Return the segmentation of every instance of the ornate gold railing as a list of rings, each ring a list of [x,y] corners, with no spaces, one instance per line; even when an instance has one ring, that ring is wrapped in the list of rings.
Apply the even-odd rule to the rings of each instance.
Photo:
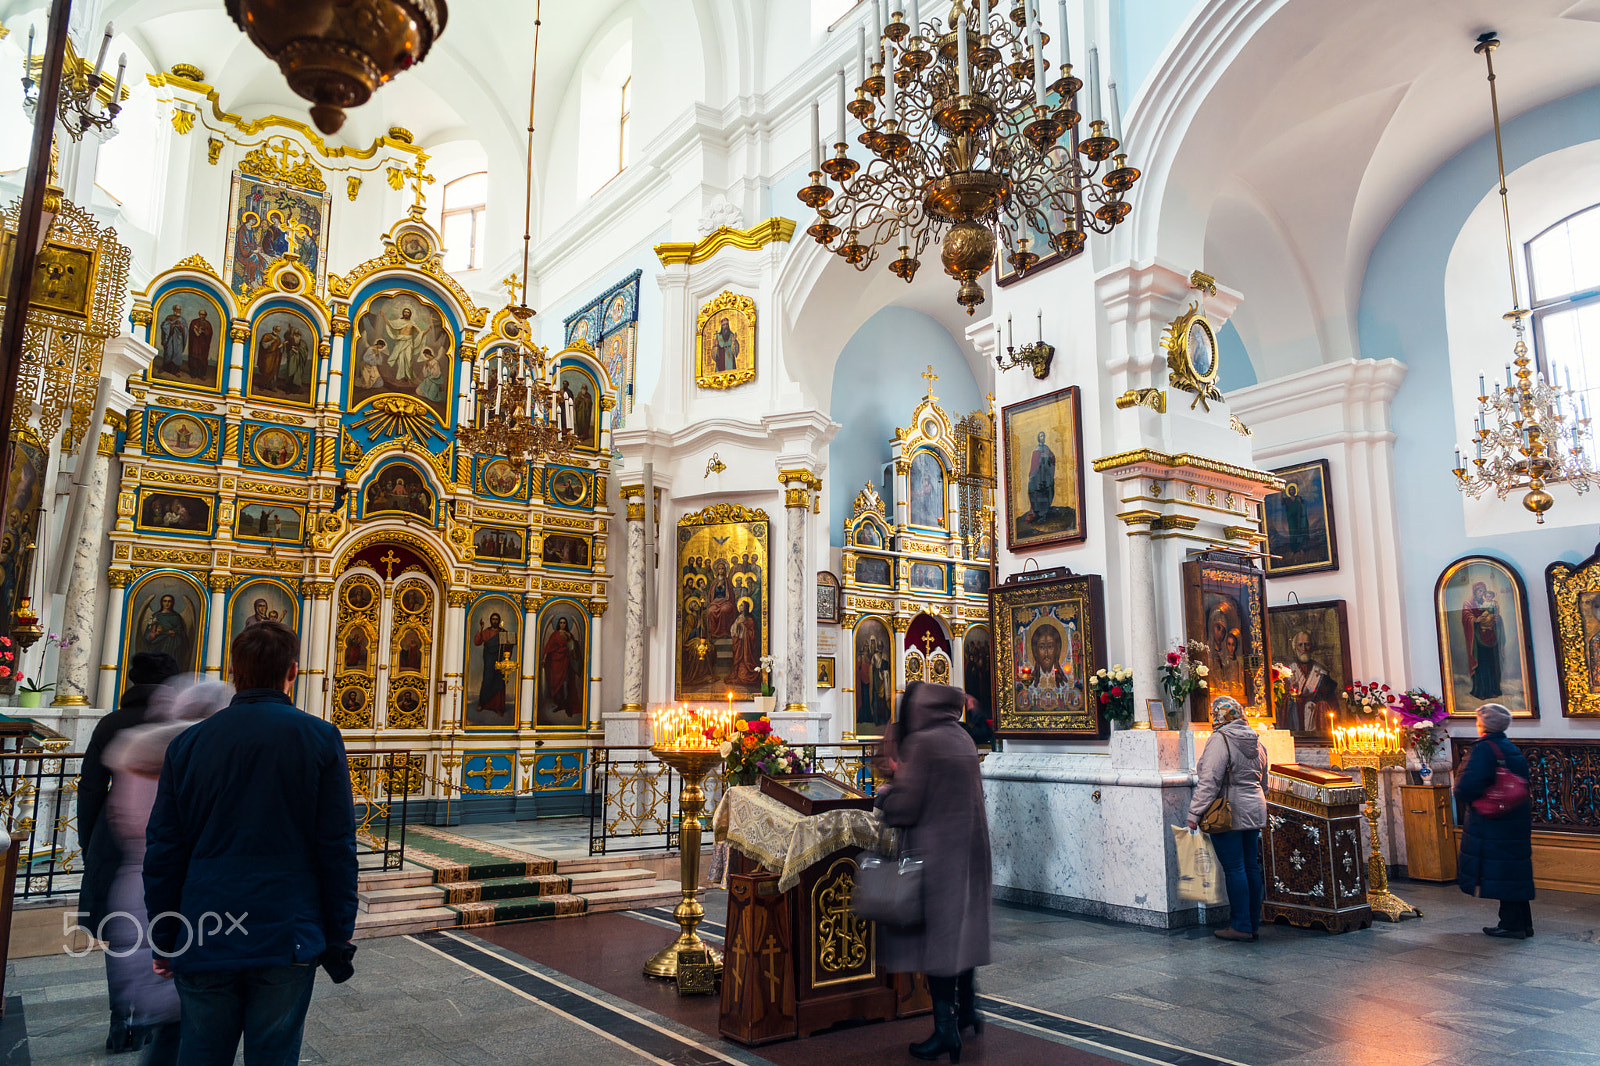
[[[400,750],[381,750],[347,755],[358,840],[369,849],[359,855],[361,870],[399,870],[403,867],[410,796],[417,791],[416,779],[422,772],[421,754]]]
[[[57,751],[6,752],[0,755],[0,821],[14,840],[20,841],[15,898],[49,897],[77,892],[81,873],[81,849],[77,829],[77,800],[82,754]]]
[[[636,851],[673,850],[679,847],[679,819],[678,798],[681,787],[676,771],[655,759],[648,747],[593,748],[590,768],[591,814],[590,854],[596,855]],[[801,746],[804,759],[815,771],[843,780],[870,795],[874,792],[871,762],[877,750],[875,743]],[[726,790],[726,781],[718,772],[704,779],[705,813],[701,819],[702,828],[709,828],[709,819]]]

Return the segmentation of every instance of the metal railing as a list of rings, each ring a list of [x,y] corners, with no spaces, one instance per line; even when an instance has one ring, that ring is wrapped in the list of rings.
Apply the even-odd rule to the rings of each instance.
[[[403,867],[410,795],[416,788],[414,777],[422,772],[419,754],[400,750],[381,750],[347,755],[358,841],[364,847],[358,850],[359,868],[365,872],[398,870]]]
[[[653,757],[649,747],[600,747],[592,750],[590,783],[593,800],[590,822],[590,855],[647,851],[670,851],[679,848],[679,793],[682,787],[681,775]],[[875,793],[871,762],[878,749],[875,744],[801,745],[802,758],[816,771],[847,782],[868,795]],[[706,775],[703,787],[706,797],[702,828],[708,830],[711,816],[727,788],[719,770]]]
[[[77,892],[81,881],[81,850],[76,823],[78,786],[83,754],[54,751],[0,752],[0,818],[9,834],[20,843],[15,892],[15,898],[26,899],[68,895]]]

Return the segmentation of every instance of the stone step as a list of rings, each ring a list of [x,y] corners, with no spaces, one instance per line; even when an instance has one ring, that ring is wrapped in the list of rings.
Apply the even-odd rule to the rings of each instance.
[[[444,906],[379,913],[358,913],[354,935],[355,939],[412,934],[440,928],[452,927],[458,924],[459,916],[456,911]]]
[[[443,906],[447,894],[441,886],[427,884],[390,889],[358,892],[358,905],[361,913],[383,913],[401,910],[410,910]]]
[[[673,880],[658,880],[650,884],[637,887],[583,894],[587,904],[586,911],[591,914],[665,905],[673,906],[680,900],[682,893],[679,883]],[[703,888],[696,895],[703,895]]]
[[[363,872],[358,876],[358,891],[377,891],[432,884],[434,879],[433,872],[424,867],[408,865],[404,869],[391,871]]]
[[[637,868],[615,868],[572,873],[564,869],[559,870],[571,883],[571,893],[588,897],[598,893],[630,888],[641,887],[641,882],[646,885],[654,883],[657,878],[652,870]]]

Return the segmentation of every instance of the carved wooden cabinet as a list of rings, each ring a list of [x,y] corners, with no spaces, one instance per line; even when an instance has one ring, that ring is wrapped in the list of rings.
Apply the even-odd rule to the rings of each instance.
[[[1263,836],[1264,898],[1263,921],[1281,921],[1300,926],[1319,926],[1334,934],[1371,925],[1371,910],[1367,902],[1366,864],[1361,853],[1361,835],[1365,825],[1359,809],[1365,795],[1361,785],[1332,770],[1295,764],[1274,765],[1268,775],[1267,799],[1268,827]]]
[[[1450,814],[1450,788],[1446,785],[1403,785],[1401,789],[1408,875],[1411,879],[1446,882],[1455,880],[1457,873],[1457,855]]]

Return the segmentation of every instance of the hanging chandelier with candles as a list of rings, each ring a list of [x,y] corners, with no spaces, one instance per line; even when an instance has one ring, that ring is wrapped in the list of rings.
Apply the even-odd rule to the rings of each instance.
[[[1512,322],[1515,336],[1513,364],[1506,365],[1504,387],[1497,381],[1489,392],[1483,374],[1479,376],[1478,412],[1474,422],[1472,470],[1467,469],[1457,449],[1454,472],[1460,490],[1473,499],[1492,489],[1502,501],[1513,492],[1523,492],[1522,503],[1540,525],[1555,501],[1545,486],[1564,482],[1580,494],[1595,486],[1598,476],[1585,449],[1592,442],[1586,400],[1576,401],[1571,390],[1546,381],[1544,375],[1533,367],[1526,338],[1526,318],[1532,313],[1521,304],[1509,207],[1492,52],[1501,44],[1493,32],[1481,35],[1474,50],[1486,59],[1513,309],[1502,317]]]
[[[879,0],[874,0],[875,43],[869,48],[865,27],[858,41],[856,98],[846,104],[846,73],[840,70],[835,151],[824,158],[817,107],[813,104],[811,182],[797,196],[818,215],[808,234],[861,271],[892,244],[899,252],[887,268],[910,283],[926,250],[937,243],[945,272],[960,283],[957,300],[971,314],[985,298],[980,282],[1002,244],[1011,267],[1021,275],[1041,259],[1030,233],[1041,233],[1049,249],[1071,257],[1083,248],[1088,231],[1108,233],[1131,209],[1124,197],[1140,175],[1123,154],[1114,83],[1109,122],[1101,115],[1096,52],[1090,49],[1090,136],[1077,141],[1076,94],[1084,85],[1071,71],[1063,0],[1057,76],[1050,81],[1037,0],[1016,0],[1008,18],[991,14],[991,0],[956,0],[945,19],[921,20],[918,0],[889,0],[891,18],[884,24]],[[864,126],[859,140],[872,154],[864,166],[848,154],[846,111]]]

